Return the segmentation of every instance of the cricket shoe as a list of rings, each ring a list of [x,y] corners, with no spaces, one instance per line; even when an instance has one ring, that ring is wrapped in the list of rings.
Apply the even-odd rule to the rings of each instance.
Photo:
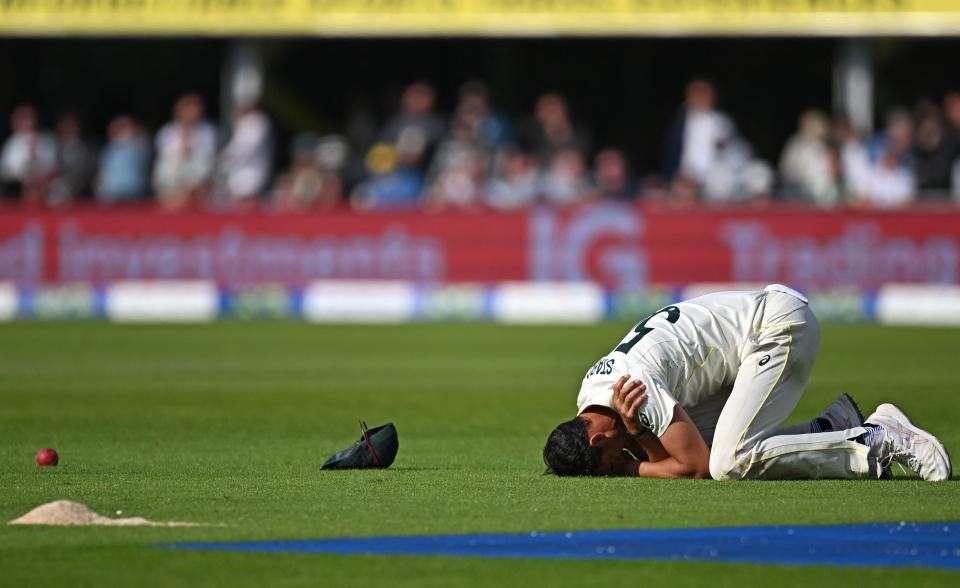
[[[849,394],[843,393],[819,415],[818,419],[825,419],[830,425],[832,431],[841,431],[861,427],[864,425],[864,418],[859,408],[854,400]]]
[[[880,426],[884,431],[880,461],[882,466],[888,466],[891,460],[911,469],[926,481],[941,481],[949,479],[952,474],[952,466],[945,447],[934,435],[915,426],[903,412],[893,404],[886,403],[878,406],[874,413],[867,418],[867,424]]]

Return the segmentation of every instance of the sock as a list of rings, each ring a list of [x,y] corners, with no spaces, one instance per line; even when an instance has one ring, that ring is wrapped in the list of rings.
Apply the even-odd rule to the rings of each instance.
[[[866,423],[863,425],[867,432],[856,439],[859,442],[869,447],[871,456],[876,457],[882,457],[883,451],[883,443],[886,437],[886,433],[882,426]]]
[[[819,417],[810,421],[810,432],[813,433],[829,432],[833,430],[829,420],[823,417]]]

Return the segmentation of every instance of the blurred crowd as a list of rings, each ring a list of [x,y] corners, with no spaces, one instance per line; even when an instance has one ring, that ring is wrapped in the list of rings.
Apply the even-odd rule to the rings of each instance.
[[[176,100],[170,121],[151,134],[131,115],[116,116],[107,126],[105,143],[99,147],[90,141],[76,115],[62,115],[51,132],[44,128],[33,105],[18,106],[10,116],[10,135],[4,138],[0,155],[0,191],[5,198],[55,206],[90,197],[103,204],[152,199],[167,210],[199,205],[218,210],[242,210],[258,206],[283,211],[320,210],[348,205],[359,210],[442,209],[519,209],[541,201],[563,205],[596,199],[657,200],[680,203],[803,202],[825,207],[846,204],[894,208],[922,199],[960,201],[960,93],[947,94],[940,104],[929,101],[888,113],[882,128],[872,136],[860,136],[846,121],[812,109],[800,115],[795,135],[788,138],[776,163],[759,158],[730,115],[718,109],[716,88],[704,79],[689,84],[663,141],[662,169],[638,171],[622,148],[595,143],[590,128],[574,117],[567,99],[556,93],[541,94],[526,117],[511,117],[495,109],[486,85],[470,81],[460,88],[453,113],[438,112],[435,87],[423,81],[405,87],[395,112],[382,123],[363,110],[346,118],[341,134],[296,133],[290,142],[288,157],[278,157],[277,132],[270,116],[253,104],[238,109],[224,134],[207,118],[202,97],[189,93]]]

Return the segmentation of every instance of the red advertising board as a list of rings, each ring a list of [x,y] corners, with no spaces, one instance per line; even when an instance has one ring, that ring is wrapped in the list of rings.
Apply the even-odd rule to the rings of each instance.
[[[540,208],[518,213],[448,213],[360,214],[348,212],[291,215],[187,213],[160,214],[148,209],[37,211],[10,209],[0,211],[0,279],[24,285],[83,281],[97,283],[125,279],[211,279],[224,286],[265,283],[299,285],[317,279],[399,279],[424,283],[529,280],[589,280],[620,289],[655,284],[680,285],[695,282],[785,282],[801,287],[877,286],[886,282],[960,283],[960,209],[914,209],[903,211],[820,210],[803,208],[725,209],[657,209],[622,205],[602,204],[563,210]]]

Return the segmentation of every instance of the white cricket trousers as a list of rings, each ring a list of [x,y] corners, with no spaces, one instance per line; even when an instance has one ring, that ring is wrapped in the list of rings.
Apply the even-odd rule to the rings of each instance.
[[[820,332],[817,319],[805,301],[785,292],[768,291],[760,304],[754,324],[741,356],[741,364],[732,391],[719,416],[711,450],[710,475],[717,480],[756,479],[817,479],[824,478],[855,479],[879,477],[880,469],[875,458],[869,456],[869,447],[853,440],[867,431],[863,428],[832,432],[793,434],[807,429],[806,425],[781,428],[782,423],[790,416],[803,394],[818,352]]]

